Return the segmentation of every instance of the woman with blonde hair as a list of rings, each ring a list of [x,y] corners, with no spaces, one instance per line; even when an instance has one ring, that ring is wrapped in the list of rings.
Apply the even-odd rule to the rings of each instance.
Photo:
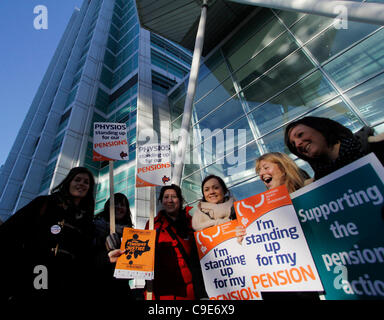
[[[264,183],[267,189],[274,188],[283,184],[285,184],[287,188],[289,193],[291,193],[304,186],[305,179],[309,177],[303,170],[299,168],[291,158],[285,154],[277,152],[271,152],[263,155],[256,160],[256,173],[259,174],[260,178]]]
[[[307,183],[311,182],[309,175],[304,170],[300,169],[292,159],[285,154],[278,152],[270,152],[272,153],[267,153],[261,156],[257,159],[255,164],[256,174],[258,174],[268,190],[285,184],[289,193],[291,193],[301,188]],[[239,225],[236,229],[236,234],[238,238],[238,242],[241,244],[246,233],[245,228]]]

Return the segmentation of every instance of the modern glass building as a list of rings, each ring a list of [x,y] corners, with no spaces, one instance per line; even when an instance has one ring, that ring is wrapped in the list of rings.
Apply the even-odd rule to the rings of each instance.
[[[97,182],[96,199],[96,213],[100,212],[109,196],[108,162],[92,162],[93,122],[115,122],[126,123],[129,145],[129,161],[117,161],[114,165],[114,191],[124,193],[129,199],[135,225],[139,228],[143,227],[149,215],[149,193],[147,188],[135,189],[136,147],[141,132],[148,129],[155,130],[160,139],[164,134],[160,124],[164,121],[169,121],[169,112],[166,93],[186,76],[189,71],[191,56],[189,51],[139,27],[136,4],[133,0],[84,0],[81,9],[76,9],[71,18],[37,92],[8,157],[0,173],[0,219],[4,221],[13,213],[39,195],[46,194],[61,181],[72,167],[85,166],[93,172]]]
[[[250,13],[245,20],[229,33],[206,55],[200,71],[193,110],[189,148],[182,180],[183,193],[190,205],[201,197],[201,180],[210,173],[223,177],[235,198],[240,199],[265,191],[265,187],[255,173],[255,159],[267,152],[277,151],[289,154],[289,150],[285,147],[283,137],[285,126],[292,121],[307,115],[326,117],[336,120],[355,132],[364,125],[370,125],[379,133],[384,132],[384,31],[382,26],[348,21],[344,29],[339,21],[321,16],[255,7],[249,7]],[[187,85],[186,81],[169,92],[169,99],[173,130],[180,128]],[[307,163],[290,154],[297,164],[312,176],[313,172]]]
[[[223,0],[209,0],[206,38],[193,109],[189,147],[182,178],[183,193],[189,205],[201,198],[201,180],[210,173],[223,177],[235,197],[241,199],[266,190],[254,171],[255,159],[266,152],[277,151],[289,153],[283,142],[284,127],[295,119],[308,115],[329,117],[356,131],[364,125],[370,125],[379,133],[384,131],[384,33],[383,26],[349,21],[346,26],[333,19],[315,15],[236,4]],[[160,140],[171,138],[174,152],[183,115],[191,56],[182,48],[167,41],[162,37],[142,29],[139,24],[192,50],[202,1],[136,0],[136,7],[133,0],[97,0],[85,1],[80,11],[75,12],[59,45],[0,176],[0,220],[39,194],[44,194],[61,180],[72,166],[84,165],[91,169],[97,178],[96,212],[101,210],[108,195],[108,164],[92,162],[92,122],[97,121],[114,121],[127,123],[130,146],[129,162],[115,162],[115,191],[127,194],[134,209],[136,226],[140,228],[146,222],[149,211],[149,193],[143,188],[135,188],[136,147],[145,141],[145,129],[155,130]],[[312,170],[307,164],[291,155],[298,165],[312,175]],[[195,26],[189,30],[183,27],[188,24]]]

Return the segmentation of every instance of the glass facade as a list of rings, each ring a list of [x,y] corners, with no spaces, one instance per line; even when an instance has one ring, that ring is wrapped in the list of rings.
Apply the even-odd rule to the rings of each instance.
[[[182,182],[183,194],[189,204],[201,198],[201,181],[207,175],[212,173],[223,177],[235,197],[241,199],[266,190],[263,184],[257,177],[254,169],[255,159],[266,152],[277,151],[289,153],[283,142],[284,126],[301,116],[311,115],[331,118],[356,131],[365,124],[373,126],[378,133],[384,131],[384,112],[382,107],[384,84],[384,27],[348,21],[348,29],[340,29],[333,19],[311,15],[263,9],[248,20],[221,45],[208,55],[201,67],[194,105],[189,148]],[[171,92],[169,98],[173,132],[180,128],[187,85],[187,81]],[[297,164],[311,175],[312,171],[308,164],[290,154]]]
[[[125,194],[128,198],[131,208],[134,213],[135,203],[135,169],[137,125],[138,71],[140,28],[134,1],[117,0],[114,5],[112,17],[107,36],[106,46],[94,104],[94,109],[88,134],[88,141],[83,164],[93,172],[97,183],[95,196],[96,200],[95,215],[103,210],[104,205],[109,196],[109,161],[97,162],[93,161],[93,122],[112,122],[125,123],[127,127],[127,136],[129,147],[129,161],[114,162],[114,191]],[[150,37],[151,51],[151,64],[157,69],[152,71],[152,89],[165,94],[176,84],[177,80],[185,76],[189,71],[192,56],[186,50],[152,33]],[[57,135],[54,141],[49,161],[44,173],[39,192],[44,193],[50,188],[51,183],[60,154],[65,134],[71,124],[69,123],[72,107],[76,102],[77,92],[93,37],[103,0],[96,0],[97,4],[91,19],[89,30],[84,43],[71,87],[59,125]]]
[[[114,163],[114,191],[125,194],[129,201],[131,209],[134,213],[135,203],[135,167],[136,153],[138,84],[139,54],[140,49],[139,45],[140,29],[134,0],[125,1],[117,0],[115,4],[106,47],[98,92],[96,97],[95,108],[92,121],[127,123],[127,136],[129,147],[129,161],[118,161]],[[165,93],[176,84],[176,77],[180,78],[185,76],[189,71],[190,55],[183,50],[158,36],[150,34],[151,50],[151,65],[164,70],[160,73],[152,70],[152,89]],[[109,165],[108,161],[100,162],[92,162],[92,145],[91,139],[88,144],[85,161],[85,165],[92,170],[97,178],[96,202],[95,213],[102,211],[105,203],[109,196]],[[91,125],[89,135],[92,139],[93,133],[93,125]]]

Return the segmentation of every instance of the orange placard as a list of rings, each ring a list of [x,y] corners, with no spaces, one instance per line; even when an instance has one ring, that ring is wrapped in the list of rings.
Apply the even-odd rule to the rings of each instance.
[[[238,222],[245,227],[249,225],[254,221],[259,218],[263,215],[273,210],[283,206],[292,204],[288,191],[285,185],[281,185],[281,186],[250,197],[239,201],[234,202],[234,205]]]
[[[156,230],[141,230],[129,228],[124,228],[121,248],[124,252],[117,261],[114,276],[117,278],[127,278],[125,279],[133,278],[149,280],[153,279],[154,273],[155,242],[156,236]]]
[[[219,244],[226,240],[236,237],[236,231],[235,229],[238,224],[237,220],[233,220],[228,222],[215,226],[210,227],[196,232],[194,233],[196,242],[198,249],[199,258],[202,259],[211,249],[215,247]]]

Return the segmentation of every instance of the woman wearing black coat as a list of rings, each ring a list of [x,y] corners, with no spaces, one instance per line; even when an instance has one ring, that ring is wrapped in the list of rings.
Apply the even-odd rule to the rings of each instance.
[[[116,279],[113,275],[114,273],[115,263],[110,263],[108,255],[108,251],[119,248],[120,245],[124,227],[132,228],[133,226],[129,202],[126,196],[121,193],[114,194],[115,212],[115,224],[116,232],[110,236],[109,215],[110,217],[110,199],[108,199],[104,206],[104,210],[96,216],[94,221],[95,225],[96,255],[96,268],[97,278],[96,280],[99,294],[104,296],[115,303],[120,302],[124,302],[133,298],[132,292],[127,279]]]
[[[55,301],[74,300],[84,299],[92,290],[93,270],[93,237],[94,233],[93,222],[94,199],[93,194],[95,181],[92,174],[87,168],[77,167],[72,169],[61,183],[53,189],[51,195],[38,197],[10,217],[0,228],[0,252],[2,259],[0,266],[2,278],[0,297],[2,301],[41,301],[48,298]]]

